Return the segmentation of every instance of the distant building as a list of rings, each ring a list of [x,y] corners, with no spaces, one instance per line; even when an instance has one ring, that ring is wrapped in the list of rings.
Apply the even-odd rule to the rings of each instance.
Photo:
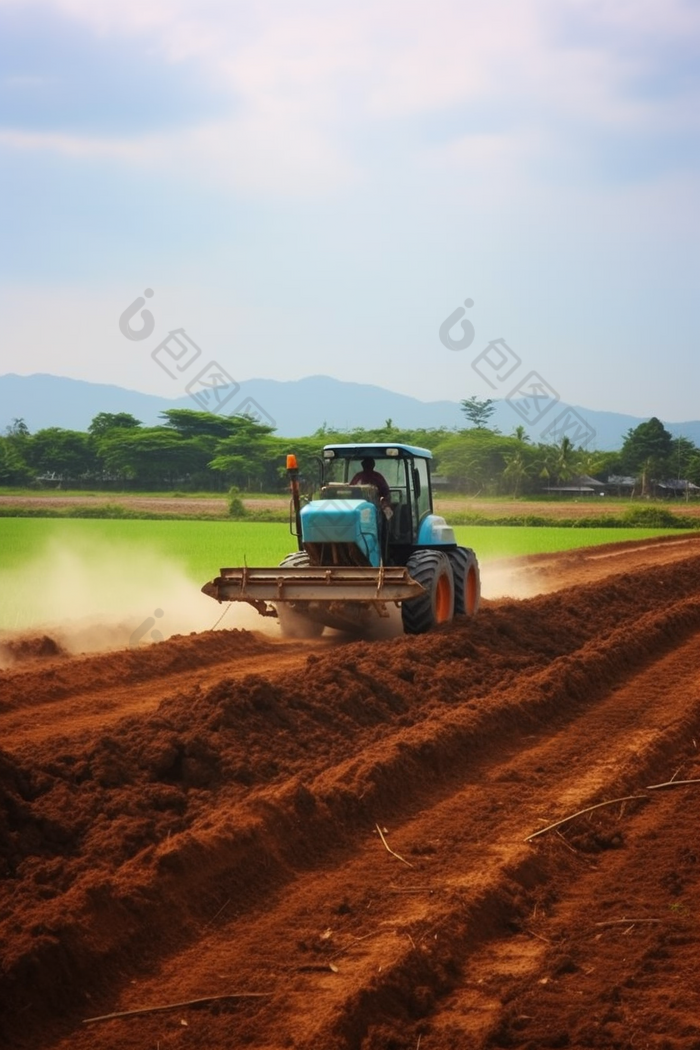
[[[605,489],[608,494],[624,495],[629,496],[633,495],[637,485],[637,481],[636,477],[611,475],[609,476],[605,485]]]
[[[549,484],[544,491],[555,494],[564,495],[601,495],[605,493],[605,484],[587,474],[583,474],[569,480],[565,484],[554,486]]]
[[[669,479],[661,481],[650,480],[649,484],[650,492],[655,496],[665,498],[682,498],[686,499],[697,496],[700,492],[700,487],[685,479]],[[610,494],[633,496],[642,492],[642,484],[640,479],[627,476],[609,476],[604,489]]]
[[[655,494],[667,498],[682,498],[687,499],[700,493],[700,487],[689,481],[684,479],[669,479],[665,481],[653,483]]]

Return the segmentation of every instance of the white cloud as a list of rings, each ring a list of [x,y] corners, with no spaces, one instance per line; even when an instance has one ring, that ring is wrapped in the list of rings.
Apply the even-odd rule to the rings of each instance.
[[[148,147],[146,139],[140,143],[136,140],[122,140],[115,138],[103,138],[55,132],[33,132],[17,130],[0,130],[0,145],[10,149],[21,151],[42,150],[76,158],[121,159],[121,160],[142,161],[153,154],[153,146]]]
[[[565,7],[569,12],[577,14],[600,26],[624,32],[624,40],[675,41],[693,39],[700,29],[700,9],[694,0],[566,0]]]
[[[410,119],[449,114],[457,125],[451,132],[457,164],[465,146],[465,124],[476,122],[483,143],[513,136],[516,153],[529,129],[551,124],[550,148],[560,121],[602,131],[623,125],[626,131],[696,126],[698,107],[689,90],[683,98],[643,95],[634,88],[638,78],[655,69],[655,52],[661,42],[680,41],[700,28],[699,8],[676,0],[499,0],[485,6],[457,0],[434,0],[429,6],[416,0],[361,0],[354,7],[311,0],[226,3],[216,0],[45,0],[45,5],[90,27],[98,37],[139,36],[160,59],[173,63],[195,59],[204,78],[230,103],[230,116],[171,134],[136,140],[83,140],[58,133],[38,138],[5,135],[4,144],[20,148],[40,146],[77,156],[101,155],[135,164],[182,162],[202,178],[276,194],[318,192],[321,187],[341,189],[373,170],[373,156],[356,142],[364,133],[422,137],[421,125],[405,126]],[[536,149],[541,133],[536,131],[529,150]],[[6,7],[19,0],[0,0]]]
[[[198,119],[158,125],[145,134],[76,131],[83,120],[36,127],[17,120],[0,134],[0,148],[21,158],[8,168],[19,192],[6,194],[18,240],[6,252],[13,281],[2,304],[8,369],[57,372],[168,394],[170,381],[149,358],[152,345],[128,344],[118,331],[118,314],[149,285],[159,333],[180,326],[239,379],[332,371],[351,379],[361,372],[417,396],[449,397],[469,366],[440,350],[437,325],[469,293],[477,302],[479,335],[507,337],[567,395],[593,405],[621,397],[619,388],[600,381],[615,369],[662,391],[668,370],[655,349],[663,343],[692,350],[691,277],[698,219],[690,147],[699,112],[687,56],[700,19],[700,5],[671,0],[467,0],[335,0],[37,0],[34,9],[67,19],[61,39],[70,47],[72,19],[80,56],[87,31],[96,41],[90,58],[122,63],[89,112],[96,124],[132,53],[162,90],[183,71],[217,107]],[[14,67],[14,98],[29,96],[33,78],[69,65],[72,54],[45,71],[39,61]],[[690,406],[695,386],[687,381],[664,393],[666,415],[682,395]],[[33,0],[0,0],[0,13],[14,3],[28,9]],[[579,355],[578,363],[562,363],[562,345]],[[36,195],[45,178],[51,192]]]
[[[114,161],[166,176],[195,180],[199,183],[243,192],[249,195],[269,194],[279,197],[318,197],[345,187],[359,177],[352,163],[315,128],[297,120],[283,120],[274,111],[241,118],[210,122],[173,132],[129,138],[103,137],[52,132],[0,130],[0,145],[16,151],[44,151],[76,159]]]

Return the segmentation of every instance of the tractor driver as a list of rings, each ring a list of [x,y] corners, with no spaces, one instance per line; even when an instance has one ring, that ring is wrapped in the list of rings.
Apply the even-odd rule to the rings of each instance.
[[[372,485],[376,487],[380,498],[380,502],[386,516],[391,518],[390,497],[390,491],[388,483],[382,474],[375,470],[375,460],[371,457],[366,457],[361,460],[362,470],[356,473],[349,484],[354,485],[361,484]]]

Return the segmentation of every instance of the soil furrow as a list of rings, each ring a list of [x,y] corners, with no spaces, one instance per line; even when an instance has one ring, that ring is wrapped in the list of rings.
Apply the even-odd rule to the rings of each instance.
[[[227,652],[226,631],[175,639],[146,650],[28,664],[2,675],[0,796],[0,1042],[30,1050],[235,1046],[386,1050],[416,1048],[560,1045],[569,1017],[575,1046],[628,1046],[626,1032],[647,1030],[662,1048],[662,1016],[673,1025],[673,1045],[692,1050],[697,1034],[688,1011],[671,1000],[673,981],[697,977],[697,930],[690,901],[698,885],[697,804],[693,786],[648,793],[648,783],[700,775],[696,741],[700,740],[700,557],[687,558],[671,557],[672,543],[622,555],[616,575],[617,557],[599,558],[608,578],[524,601],[491,603],[474,622],[446,627],[429,636],[295,649],[236,632],[237,652]],[[204,1009],[80,1026],[86,1015],[245,990],[271,993],[269,999],[222,1002]],[[629,793],[650,798],[598,809],[526,843],[525,836],[583,807]],[[590,923],[636,917],[628,933]],[[608,946],[624,979],[607,967],[596,934]],[[561,559],[558,588],[576,563],[570,553]],[[653,852],[659,859],[659,878],[644,861]],[[556,584],[553,558],[545,570]]]
[[[565,906],[579,879],[590,877],[592,857],[597,869],[642,817],[641,803],[625,804],[580,819],[567,830],[568,849],[556,835],[528,846],[523,840],[543,807],[557,817],[593,802],[603,790],[611,797],[629,792],[644,794],[647,781],[660,777],[685,753],[700,721],[700,698],[692,670],[700,654],[700,637],[694,636],[680,653],[679,667],[666,655],[590,708],[571,726],[562,726],[554,736],[543,729],[536,744],[525,753],[513,746],[500,760],[482,758],[470,775],[471,783],[387,833],[394,848],[412,864],[410,869],[384,853],[368,819],[352,859],[322,873],[298,874],[288,891],[275,897],[271,919],[259,905],[253,914],[231,924],[219,918],[220,929],[206,936],[209,964],[205,984],[187,981],[198,946],[173,959],[138,994],[153,997],[171,988],[170,998],[215,994],[233,971],[247,988],[274,988],[274,999],[251,1006],[245,1014],[199,1023],[201,1045],[215,1045],[222,1023],[232,1039],[254,1046],[273,1045],[274,1032],[281,1045],[343,1047],[381,1038],[381,1031],[412,1033],[403,1046],[415,1046],[418,1034],[430,1045],[461,1045],[432,1042],[442,1024],[430,1021],[442,996],[447,996],[450,1038],[456,1038],[459,1015],[463,1045],[486,1045],[487,1036],[504,1025],[500,1000],[491,1000],[476,973],[497,974],[508,987],[562,968],[556,950],[548,955],[540,924],[544,913]],[[677,691],[691,689],[687,707],[675,726],[659,740],[665,716],[662,706],[647,703],[669,682]],[[92,1032],[84,1046],[107,1047],[123,1022],[114,1022],[114,1031]],[[324,1005],[309,1022],[306,1001],[321,991]],[[130,1009],[139,1003],[129,989],[114,1008]],[[554,883],[566,878],[566,897],[558,902]],[[542,770],[535,786],[528,777],[534,760]],[[310,899],[325,903],[320,914],[309,914]],[[599,769],[591,773],[590,754],[600,752]],[[372,870],[372,889],[368,891],[367,872]],[[338,974],[327,969],[334,959]]]

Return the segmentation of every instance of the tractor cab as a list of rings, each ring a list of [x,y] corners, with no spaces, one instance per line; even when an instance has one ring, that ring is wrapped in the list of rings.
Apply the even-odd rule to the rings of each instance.
[[[429,464],[431,453],[426,450],[403,445],[372,445],[361,446],[338,445],[325,447],[323,451],[323,480],[322,495],[339,498],[351,480],[362,473],[362,461],[370,456],[375,462],[374,470],[386,480],[389,492],[384,509],[388,511],[386,532],[388,541],[392,546],[403,544],[413,545],[417,542],[419,522],[433,511]],[[381,497],[375,487],[369,494],[375,502]]]
[[[321,481],[318,497],[301,510],[302,545],[316,564],[348,563],[374,565],[405,565],[415,547],[442,547],[456,544],[454,533],[443,519],[433,514],[430,466],[432,455],[428,450],[403,444],[329,444],[323,448]],[[384,496],[376,485],[362,483],[363,463],[368,457],[374,461],[374,470],[387,484]]]

